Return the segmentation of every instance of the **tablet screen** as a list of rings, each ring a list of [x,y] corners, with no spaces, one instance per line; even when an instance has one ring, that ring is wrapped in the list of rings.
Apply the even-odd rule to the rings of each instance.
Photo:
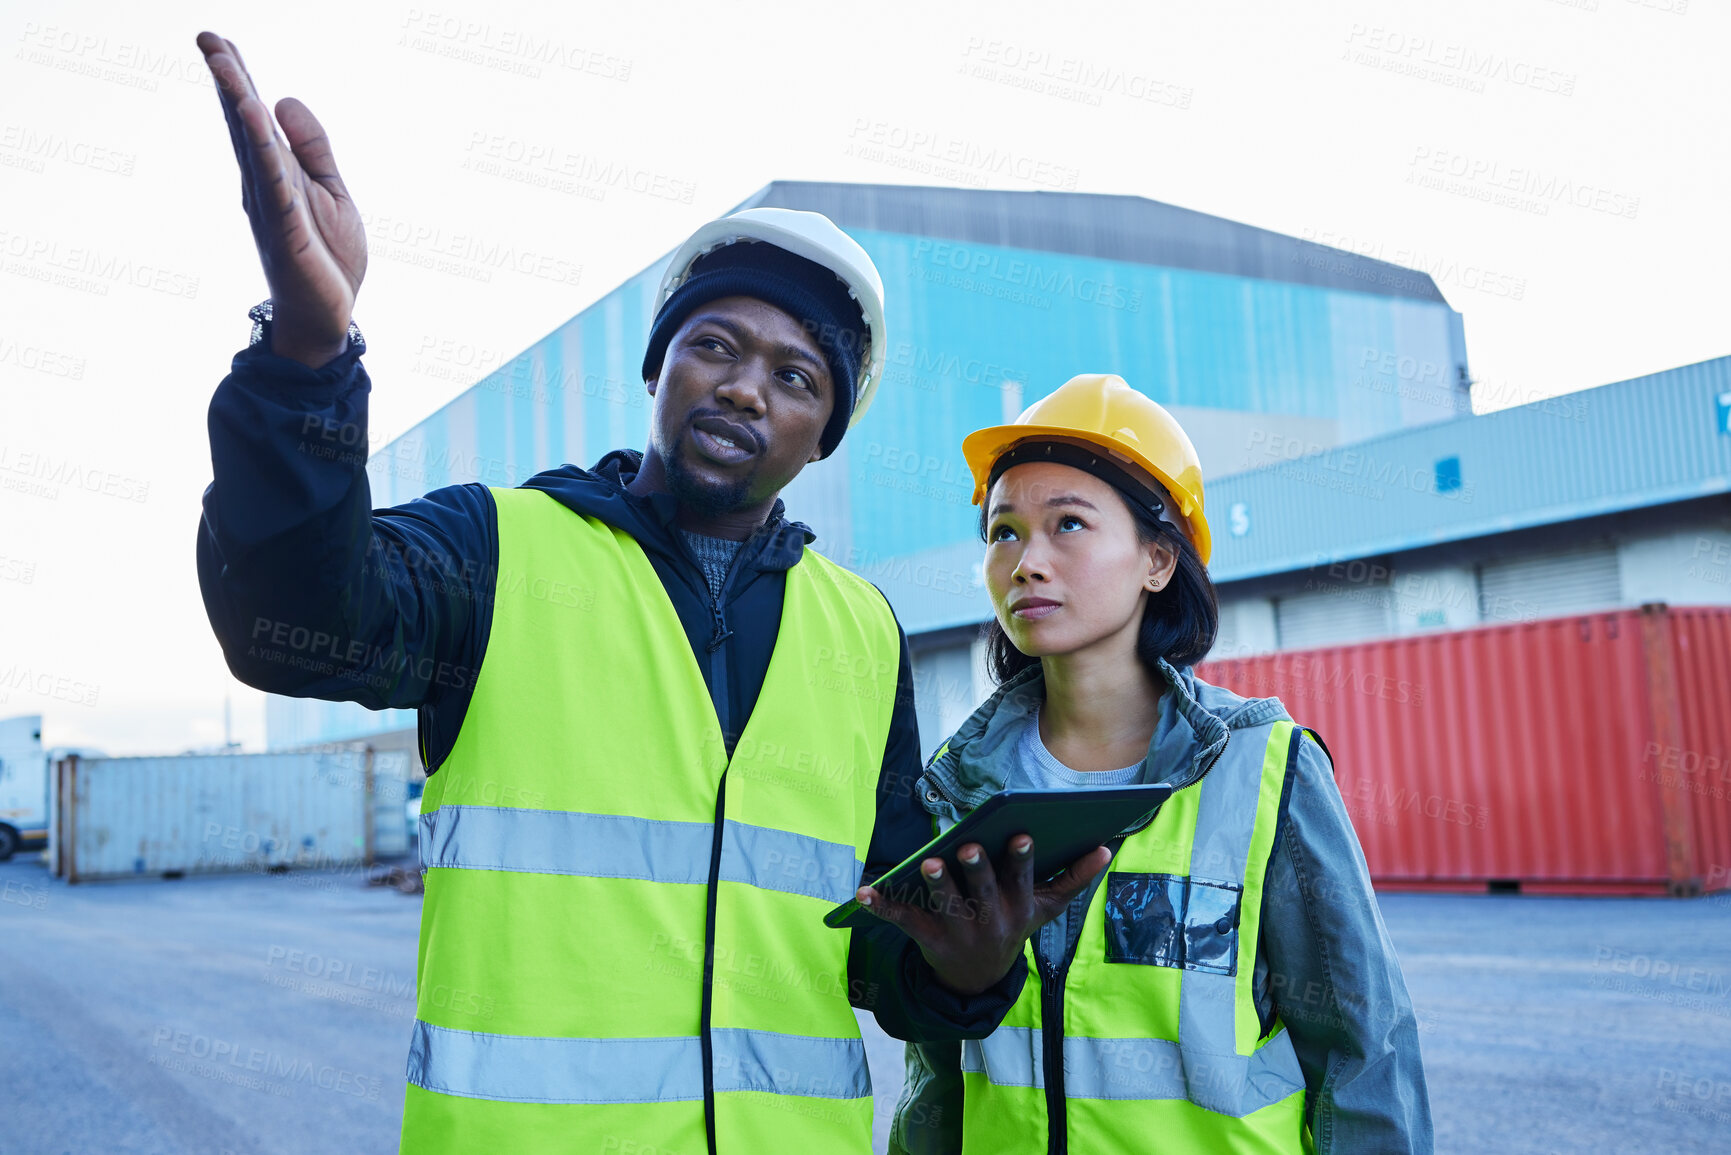
[[[928,892],[918,864],[928,857],[940,857],[959,872],[955,854],[965,843],[979,842],[994,862],[1004,854],[1009,838],[1027,832],[1034,839],[1034,871],[1037,882],[1047,880],[1083,856],[1148,818],[1172,792],[1169,784],[1156,784],[1076,790],[1008,790],[992,796],[956,825],[940,835],[871,884],[882,893],[905,902],[919,900]],[[851,899],[825,915],[825,924],[838,929],[860,925],[873,916]]]

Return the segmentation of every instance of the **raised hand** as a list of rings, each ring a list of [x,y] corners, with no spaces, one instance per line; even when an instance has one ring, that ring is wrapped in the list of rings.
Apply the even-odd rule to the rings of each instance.
[[[868,886],[860,888],[855,897],[865,909],[902,929],[919,947],[943,984],[962,994],[977,994],[996,984],[1011,969],[1031,934],[1056,916],[1107,867],[1112,853],[1105,847],[1096,848],[1047,883],[1033,882],[1032,838],[1024,833],[1011,838],[995,867],[977,842],[960,847],[961,880],[941,858],[927,858],[920,865],[928,893],[911,901],[899,901]]]
[[[290,97],[277,102],[274,119],[260,98],[235,44],[210,32],[200,32],[196,41],[212,74],[242,178],[242,196],[273,302],[272,351],[317,368],[346,349],[346,332],[368,260],[361,217],[337,170],[330,142],[318,121],[302,102]]]

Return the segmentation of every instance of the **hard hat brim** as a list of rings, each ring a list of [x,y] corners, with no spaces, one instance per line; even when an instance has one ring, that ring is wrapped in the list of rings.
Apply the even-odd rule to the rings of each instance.
[[[987,483],[993,465],[1002,454],[1021,442],[1054,439],[1083,442],[1097,447],[1109,456],[1134,463],[1158,480],[1171,496],[1191,541],[1205,566],[1211,554],[1211,535],[1201,507],[1178,481],[1145,457],[1117,441],[1071,427],[1021,424],[1009,424],[984,428],[967,435],[962,442],[963,455],[975,482],[972,504],[979,505],[985,500]]]
[[[652,306],[657,312],[688,274],[697,258],[718,247],[740,241],[767,242],[831,270],[846,286],[862,312],[869,340],[860,368],[848,429],[860,421],[875,398],[888,357],[883,283],[878,270],[862,246],[826,216],[808,211],[779,208],[756,208],[742,211],[704,224],[675,251],[666,266]]]

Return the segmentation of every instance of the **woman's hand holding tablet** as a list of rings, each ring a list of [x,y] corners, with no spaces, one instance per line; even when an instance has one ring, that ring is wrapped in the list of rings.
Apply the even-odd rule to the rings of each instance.
[[[1104,844],[1149,816],[1170,794],[1170,786],[1160,784],[1080,791],[1006,791],[991,797],[962,821],[857,894],[855,900],[833,909],[824,921],[832,927],[860,926],[868,913],[896,925],[914,940],[944,985],[962,994],[980,993],[997,983],[1017,960],[1029,935],[1053,918],[1106,868],[1111,855]],[[987,852],[996,847],[995,863]]]

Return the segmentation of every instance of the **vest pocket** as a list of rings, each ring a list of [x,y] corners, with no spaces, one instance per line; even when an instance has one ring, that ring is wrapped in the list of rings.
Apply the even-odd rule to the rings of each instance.
[[[1241,887],[1228,884],[1206,882],[1175,874],[1113,873],[1107,877],[1105,914],[1106,962],[1164,966],[1228,975],[1235,975]]]

